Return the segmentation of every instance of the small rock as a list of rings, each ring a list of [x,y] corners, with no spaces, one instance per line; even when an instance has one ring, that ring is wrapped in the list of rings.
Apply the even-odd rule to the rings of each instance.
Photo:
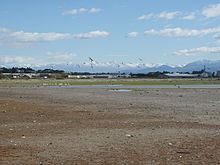
[[[51,142],[46,145],[52,145],[52,142]]]
[[[130,134],[127,134],[124,136],[129,137],[134,137],[134,136]]]
[[[169,142],[170,143],[168,143],[171,147],[173,144]]]

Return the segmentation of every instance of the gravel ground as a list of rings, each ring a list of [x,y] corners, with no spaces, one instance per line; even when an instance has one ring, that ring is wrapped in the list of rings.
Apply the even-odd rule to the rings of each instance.
[[[220,89],[139,89],[129,92],[110,91],[109,89],[13,89],[0,89],[0,164],[9,165],[50,165],[95,164],[135,164],[150,164],[148,165],[167,164],[171,165],[182,164],[215,165],[220,164]]]

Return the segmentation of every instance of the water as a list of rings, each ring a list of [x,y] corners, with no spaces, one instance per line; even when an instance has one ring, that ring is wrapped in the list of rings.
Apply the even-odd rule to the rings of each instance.
[[[210,103],[215,103],[220,104],[220,101],[216,100],[214,101],[210,101]]]
[[[110,90],[110,91],[123,92],[130,92],[134,90],[126,89],[113,89],[115,90]]]

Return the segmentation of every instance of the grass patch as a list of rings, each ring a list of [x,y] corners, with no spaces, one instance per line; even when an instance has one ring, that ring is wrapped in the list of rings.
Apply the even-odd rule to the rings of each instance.
[[[49,86],[69,86],[90,85],[118,85],[141,86],[145,86],[152,85],[150,86],[157,85],[220,85],[220,79],[207,79],[203,78],[205,79],[66,79],[62,80],[50,79],[39,79],[19,80],[0,80],[0,87],[14,87],[18,86],[25,87]]]

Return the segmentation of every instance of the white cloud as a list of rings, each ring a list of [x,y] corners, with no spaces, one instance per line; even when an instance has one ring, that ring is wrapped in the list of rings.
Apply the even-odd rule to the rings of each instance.
[[[77,12],[82,13],[87,11],[87,9],[83,8],[81,8],[77,10],[79,11]]]
[[[216,34],[214,36],[215,39],[220,39],[220,33]]]
[[[92,32],[77,34],[71,36],[74,38],[85,39],[94,38],[101,37],[105,37],[109,35],[109,32],[104,31],[100,31],[99,30],[95,31],[92,31]]]
[[[154,18],[169,19],[173,19],[177,16],[181,14],[182,13],[178,11],[175,11],[171,12],[162,12],[158,14],[151,13],[137,17],[139,18],[136,19],[140,20],[144,20]]]
[[[151,13],[149,14],[140,16],[139,18],[138,16],[138,20],[144,20],[149,19],[155,16],[153,15],[155,14]]]
[[[74,15],[88,12],[89,13],[97,13],[103,10],[99,8],[94,8],[88,9],[84,8],[80,8],[78,9],[74,9],[63,12],[62,15]]]
[[[0,27],[0,33],[5,33],[10,32],[10,30],[6,28]]]
[[[218,40],[214,43],[220,44],[220,40]]]
[[[157,16],[160,18],[169,19],[173,19],[174,18],[182,12],[176,11],[172,12],[162,12]]]
[[[135,37],[139,36],[139,33],[137,32],[131,32],[127,34],[127,37]]]
[[[29,65],[30,63],[33,64],[36,62],[36,59],[30,57],[14,56],[4,56],[0,57],[0,63],[6,65],[22,65],[20,64],[26,65],[24,64]]]
[[[174,55],[187,56],[193,56],[202,54],[207,53],[220,53],[220,47],[198,47],[200,48],[187,49],[179,50],[173,53]]]
[[[41,58],[20,56],[4,55],[0,55],[0,66],[19,66],[23,67],[34,66],[38,66],[50,64],[58,64],[73,60],[73,58],[77,56],[77,54],[73,53],[66,52],[62,53],[56,52],[47,52],[45,56]]]
[[[176,28],[168,28],[161,30],[155,30],[153,29],[145,31],[144,34],[149,35],[149,34],[154,35],[164,36],[173,37],[183,37],[196,36],[200,36],[209,34],[213,33],[220,32],[220,28],[212,28],[199,30],[195,29],[183,29],[178,27]]]
[[[92,8],[88,11],[91,13],[97,13],[101,11],[103,9],[97,8]]]
[[[205,17],[209,18],[216,17],[220,16],[220,3],[212,5],[211,6],[203,10],[202,13]]]
[[[195,12],[192,13],[183,17],[182,19],[187,20],[192,20],[196,18],[196,16]]]
[[[47,33],[33,33],[21,31],[12,31],[8,29],[4,28],[0,28],[0,45],[6,45],[19,46],[24,46],[24,45],[36,42],[52,41],[57,40],[61,40],[71,38],[71,34],[55,33],[51,32]]]
[[[109,35],[109,32],[103,31],[99,31],[99,30],[86,33],[77,34],[63,33],[56,33],[52,32],[44,33],[39,33],[33,32],[35,33],[20,31],[12,31],[8,29],[0,27],[0,45],[9,45],[19,47],[25,46],[29,44],[41,42],[50,41],[61,40],[74,38],[81,39],[85,39],[101,37],[105,37]]]
[[[47,52],[47,56],[48,54],[49,58],[53,59],[62,60],[69,60],[77,56],[77,54],[73,53],[67,53],[69,52],[64,53],[52,52]]]
[[[66,15],[72,14],[70,15],[78,14],[78,10],[74,9],[72,10],[66,11],[61,14]]]
[[[83,8],[78,8],[80,9],[74,9],[63,12],[63,15],[73,15],[82,13],[87,12],[87,9]]]

